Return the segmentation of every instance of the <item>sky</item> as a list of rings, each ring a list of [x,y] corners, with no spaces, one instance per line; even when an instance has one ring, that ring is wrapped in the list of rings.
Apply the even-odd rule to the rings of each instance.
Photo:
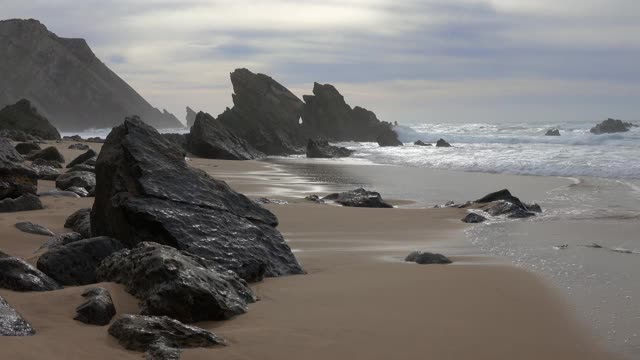
[[[640,20],[640,0],[630,0],[239,0],[0,0],[0,18],[36,18],[61,37],[85,38],[98,57],[156,107],[167,109],[184,121],[185,105],[217,115],[232,105],[229,72],[241,67],[270,75],[297,95],[311,94],[314,82],[334,84],[351,106],[362,106],[373,111],[383,120],[408,124],[427,122],[560,122],[569,121],[598,122],[608,117],[640,121]]]

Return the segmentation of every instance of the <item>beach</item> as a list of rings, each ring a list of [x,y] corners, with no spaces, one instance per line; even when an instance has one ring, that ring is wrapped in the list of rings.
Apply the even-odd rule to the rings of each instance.
[[[195,324],[226,338],[230,346],[207,349],[185,349],[183,359],[378,359],[401,358],[492,359],[616,359],[578,317],[566,300],[554,286],[535,273],[510,265],[510,260],[485,255],[464,238],[469,226],[461,222],[465,209],[438,209],[416,206],[416,199],[403,198],[401,193],[382,195],[399,207],[394,209],[345,208],[329,204],[316,204],[304,200],[304,196],[352,186],[352,182],[332,183],[291,171],[277,162],[205,160],[192,158],[190,163],[253,198],[266,197],[287,202],[264,205],[278,216],[279,228],[308,274],[267,279],[252,286],[261,300],[249,306],[248,313],[223,322],[208,322]],[[85,286],[42,293],[20,293],[0,289],[0,294],[33,325],[37,333],[32,337],[0,338],[0,345],[15,359],[38,359],[45,355],[52,359],[140,359],[141,353],[126,351],[107,332],[107,328],[83,324],[73,320],[75,307],[83,301],[80,295]],[[65,218],[75,210],[93,205],[93,198],[62,198],[44,197],[45,210],[0,215],[0,249],[34,263],[41,252],[33,253],[48,239],[42,236],[23,233],[12,227],[16,221],[29,221],[46,226],[56,233],[62,233]],[[563,180],[547,178],[517,178],[493,174],[491,180],[461,177],[458,194],[451,185],[436,197],[472,200],[486,189],[493,192],[501,181],[519,183],[527,198],[561,185]],[[453,265],[421,265],[405,263],[402,259],[412,250],[438,251],[452,258]],[[118,284],[100,284],[111,291],[118,314],[138,313],[137,301]],[[450,181],[441,174],[420,179],[436,188]],[[69,142],[55,143],[69,161],[82,152],[67,149]],[[365,169],[356,164],[343,164],[348,171],[357,174]],[[39,192],[53,188],[53,182],[39,181]],[[100,144],[91,144],[97,151]]]

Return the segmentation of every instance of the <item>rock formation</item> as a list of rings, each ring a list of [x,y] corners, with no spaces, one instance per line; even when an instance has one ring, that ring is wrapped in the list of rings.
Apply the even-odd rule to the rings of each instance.
[[[35,330],[31,326],[14,308],[10,306],[2,296],[0,296],[0,336],[30,336],[35,334]]]
[[[597,135],[608,133],[612,133],[627,132],[630,128],[634,126],[632,123],[626,122],[619,120],[609,118],[591,129],[590,132]]]
[[[43,116],[39,114],[36,108],[32,106],[28,100],[23,99],[12,105],[8,105],[0,111],[0,130],[18,130],[37,138],[45,140],[56,140],[60,139],[60,135],[56,128]]]
[[[41,225],[30,222],[17,222],[14,226],[18,229],[23,232],[40,235],[49,236],[56,236],[53,232],[47,228]]]
[[[365,190],[366,189],[361,188],[355,190],[339,193],[330,194],[324,197],[323,200],[333,201],[344,206],[351,207],[387,208],[392,208],[394,207],[384,201],[379,193]]]
[[[32,152],[36,152],[40,150],[41,150],[41,148],[39,144],[34,142],[24,142],[16,144],[15,148],[18,153],[22,155],[26,155]]]
[[[37,191],[37,174],[35,170],[25,164],[23,158],[15,149],[7,139],[0,138],[0,200],[9,198],[14,199],[19,197],[24,194],[35,194]]]
[[[0,288],[3,288],[16,291],[48,291],[60,289],[60,286],[52,279],[23,260],[9,255],[0,250]]]
[[[210,159],[245,160],[260,158],[264,157],[264,154],[257,150],[226,127],[223,123],[204,112],[199,112],[191,129],[187,141],[187,147],[191,153],[197,156]]]
[[[70,162],[67,164],[66,168],[71,168],[76,165],[85,163],[88,160],[92,158],[97,157],[97,152],[92,149],[88,149],[86,152],[78,156]]]
[[[425,143],[421,140],[417,140],[415,143],[414,141],[414,145],[419,146],[432,146],[431,144]]]
[[[549,129],[545,134],[545,136],[561,136],[561,134],[559,130],[557,129]]]
[[[453,262],[450,259],[443,255],[434,253],[419,251],[414,251],[408,255],[405,259],[406,262],[414,262],[421,265],[426,264],[449,264]]]
[[[90,288],[84,291],[81,295],[87,300],[76,308],[76,315],[74,319],[83,323],[102,326],[107,325],[116,314],[115,306],[108,290],[98,287],[96,288]]]
[[[193,126],[195,122],[197,114],[195,111],[188,106],[186,108],[186,124],[189,128]]]
[[[447,141],[443,139],[439,139],[436,143],[436,147],[451,147],[451,146]]]
[[[469,213],[460,221],[473,224],[477,223],[481,223],[487,220],[487,218],[481,215],[474,213]]]
[[[75,232],[81,234],[83,238],[87,238],[91,237],[91,221],[90,217],[91,213],[91,208],[83,208],[76,211],[69,216],[66,220],[64,226],[66,228],[72,229]]]
[[[354,152],[353,150],[350,150],[344,147],[339,147],[330,145],[327,140],[315,140],[309,139],[306,150],[306,154],[307,158],[338,158],[347,157],[351,156]]]
[[[65,158],[56,147],[51,146],[36,152],[32,153],[25,158],[31,161],[39,160],[52,161],[60,163],[65,163]]]

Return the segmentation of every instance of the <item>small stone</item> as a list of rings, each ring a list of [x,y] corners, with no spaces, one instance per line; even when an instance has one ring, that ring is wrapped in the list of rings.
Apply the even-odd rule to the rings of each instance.
[[[19,222],[14,225],[17,229],[18,229],[23,232],[39,235],[51,236],[55,236],[55,233],[54,233],[45,227],[41,225],[35,224],[31,222]]]

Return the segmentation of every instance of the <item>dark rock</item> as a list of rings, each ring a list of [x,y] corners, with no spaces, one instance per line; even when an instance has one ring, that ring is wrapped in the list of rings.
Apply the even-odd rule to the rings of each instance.
[[[32,142],[24,142],[22,143],[17,143],[15,147],[16,151],[22,155],[24,155],[28,154],[33,151],[37,151],[41,150],[41,148],[39,144]]]
[[[31,326],[14,308],[10,306],[2,296],[0,296],[0,336],[31,336],[35,334],[35,330]]]
[[[83,238],[81,234],[74,232],[69,232],[67,233],[59,234],[52,237],[35,251],[33,252],[36,253],[41,250],[46,249],[51,249],[56,247],[61,246],[74,242],[82,240]]]
[[[187,157],[186,156],[188,151],[188,134],[168,133],[163,133],[162,136],[166,139],[178,146],[183,152],[183,156]]]
[[[187,127],[192,127],[195,122],[197,114],[195,111],[188,106],[186,108],[186,123]]]
[[[402,146],[403,144],[398,138],[396,133],[392,130],[390,131],[392,132],[384,132],[386,133],[379,135],[376,139],[376,141],[380,147],[385,147]]]
[[[78,187],[83,188],[89,192],[89,191],[93,190],[96,185],[96,174],[91,172],[83,171],[74,171],[72,172],[68,172],[61,175],[56,179],[56,187],[62,190],[66,190],[73,191],[69,189],[73,187]]]
[[[79,196],[80,197],[87,197],[89,196],[89,192],[85,189],[80,187],[75,187],[69,187],[66,191],[72,192]]]
[[[559,130],[557,129],[549,129],[545,134],[545,136],[561,136],[561,134]]]
[[[55,281],[23,260],[9,255],[0,250],[0,287],[3,288],[16,291],[47,291],[56,290],[61,288]]]
[[[203,172],[189,167],[177,147],[165,139],[155,130],[134,117],[113,130],[102,148],[96,167],[97,179],[96,197],[91,217],[93,234],[110,236],[119,239],[130,247],[142,242],[151,241],[171,246],[213,260],[246,278],[255,278],[255,274],[243,274],[247,268],[252,271],[265,267],[265,276],[278,276],[288,274],[299,274],[303,272],[289,247],[276,229],[277,219],[272,213],[241,194],[235,192],[225,183],[212,178]]]
[[[355,151],[347,149],[346,147],[339,147],[330,145],[327,140],[315,140],[309,139],[307,144],[306,153],[307,158],[337,158],[348,157],[352,155]]]
[[[91,229],[91,209],[87,208],[83,208],[78,210],[70,215],[66,220],[64,226],[65,228],[69,228],[76,232],[81,234],[85,238],[90,238],[92,234]]]
[[[35,107],[26,99],[22,99],[15,104],[4,107],[0,112],[0,129],[17,130],[22,131],[35,137],[45,140],[56,140],[60,139],[60,135],[55,127],[43,116],[39,114]]]
[[[95,174],[95,166],[93,166],[85,164],[79,164],[75,165],[68,170],[70,172],[80,172],[78,171],[86,172],[90,172]]]
[[[481,215],[474,213],[469,213],[468,215],[464,217],[461,221],[465,222],[466,223],[481,223],[487,220],[487,218]]]
[[[536,203],[532,204],[524,204],[526,209],[531,212],[541,213],[542,211],[542,209],[540,205]]]
[[[432,144],[425,143],[421,140],[416,140],[418,141],[414,142],[414,145],[419,146],[432,146]]]
[[[494,202],[502,200],[515,204],[519,207],[524,208],[524,204],[520,200],[519,198],[513,196],[507,188],[502,190],[498,191],[488,194],[474,202],[482,204]]]
[[[69,146],[68,149],[79,150],[89,150],[90,148],[90,146],[85,144],[80,143],[76,143]]]
[[[42,204],[38,196],[28,193],[15,199],[9,198],[0,201],[0,213],[9,212],[30,211],[43,209]]]
[[[188,139],[188,149],[194,154],[200,157],[211,159],[247,160],[265,157],[264,154],[254,148],[243,139],[239,137],[229,129],[220,121],[208,114],[203,112],[199,112],[191,129]]]
[[[318,195],[314,194],[305,197],[305,201],[306,200],[318,203],[324,203],[324,199],[323,201]]]
[[[125,285],[126,291],[140,299],[142,314],[149,315],[166,315],[181,321],[190,322],[210,320],[223,320],[247,312],[247,304],[256,300],[246,282],[238,277],[234,272],[225,270],[202,258],[182,252],[174,248],[154,243],[142,243],[135,248],[123,250],[104,260],[98,270],[98,280],[114,282]]]
[[[116,310],[109,292],[103,288],[98,287],[96,288],[90,288],[84,291],[81,295],[87,300],[75,309],[77,313],[74,319],[83,323],[102,326],[107,325],[116,314]]]
[[[436,143],[436,147],[451,147],[451,146],[448,142],[443,139],[439,139]]]
[[[25,164],[23,158],[15,149],[8,140],[0,138],[0,200],[8,198],[15,198],[28,193],[35,194],[37,190],[37,174],[35,170]]]
[[[78,164],[82,164],[88,160],[92,158],[97,156],[97,152],[92,149],[89,149],[84,153],[80,155],[70,162],[70,163],[65,167],[70,168]]]
[[[84,141],[81,136],[76,134],[76,135],[69,136],[65,136],[64,135],[63,140],[73,141],[75,141],[79,142]]]
[[[497,216],[514,213],[524,209],[518,205],[514,203],[502,200],[501,200],[490,203],[486,208],[485,206],[484,211],[488,213],[493,216]]]
[[[288,204],[288,202],[284,200],[274,199],[272,199],[264,197],[261,197],[255,200],[258,204],[264,205],[262,204],[271,204],[284,205]]]
[[[449,264],[453,262],[450,259],[441,254],[432,253],[420,251],[414,251],[408,255],[405,259],[406,262],[414,262],[418,264]]]
[[[604,247],[596,243],[591,243],[593,244],[585,245],[585,247],[587,247],[592,248],[601,249]]]
[[[32,162],[32,166],[36,166],[51,167],[57,169],[62,169],[63,167],[61,163],[57,161],[51,161],[38,158],[33,161]]]
[[[39,197],[62,197],[79,198],[80,196],[74,192],[69,191],[55,190],[49,190],[51,191],[47,191],[39,193],[38,194]]]
[[[149,347],[145,353],[145,358],[151,360],[179,360],[181,356],[182,350],[179,348],[174,347],[169,345],[164,342],[158,342],[149,346]]]
[[[619,120],[609,118],[591,129],[590,132],[597,135],[608,133],[612,133],[627,132],[633,125],[633,124]]]
[[[51,146],[44,149],[29,155],[25,159],[33,161],[39,159],[51,161],[55,161],[64,164],[65,160],[63,156],[56,147]]]
[[[322,200],[329,200],[348,207],[358,207],[381,208],[392,208],[394,207],[384,201],[379,193],[366,190],[362,188],[354,190],[340,193],[336,193],[325,196]]]
[[[38,179],[41,180],[54,181],[60,176],[60,172],[55,168],[50,166],[46,166],[32,165],[32,168],[36,171]]]
[[[55,234],[51,231],[45,227],[41,225],[35,224],[31,222],[19,222],[15,224],[16,228],[23,232],[40,235],[51,236],[55,236]]]
[[[4,138],[9,139],[13,141],[20,142],[32,142],[39,141],[40,138],[31,135],[19,130],[2,129],[0,132],[0,138]]]
[[[105,139],[103,139],[99,137],[90,137],[85,140],[86,142],[95,143],[104,143]]]
[[[527,218],[535,216],[535,213],[522,209],[519,208],[509,213],[508,218],[516,219],[520,219]]]
[[[52,248],[38,259],[37,264],[38,269],[52,278],[62,285],[84,285],[96,283],[96,270],[102,261],[114,253],[124,248],[123,244],[117,240],[107,237],[97,237],[73,242],[68,244]]]

